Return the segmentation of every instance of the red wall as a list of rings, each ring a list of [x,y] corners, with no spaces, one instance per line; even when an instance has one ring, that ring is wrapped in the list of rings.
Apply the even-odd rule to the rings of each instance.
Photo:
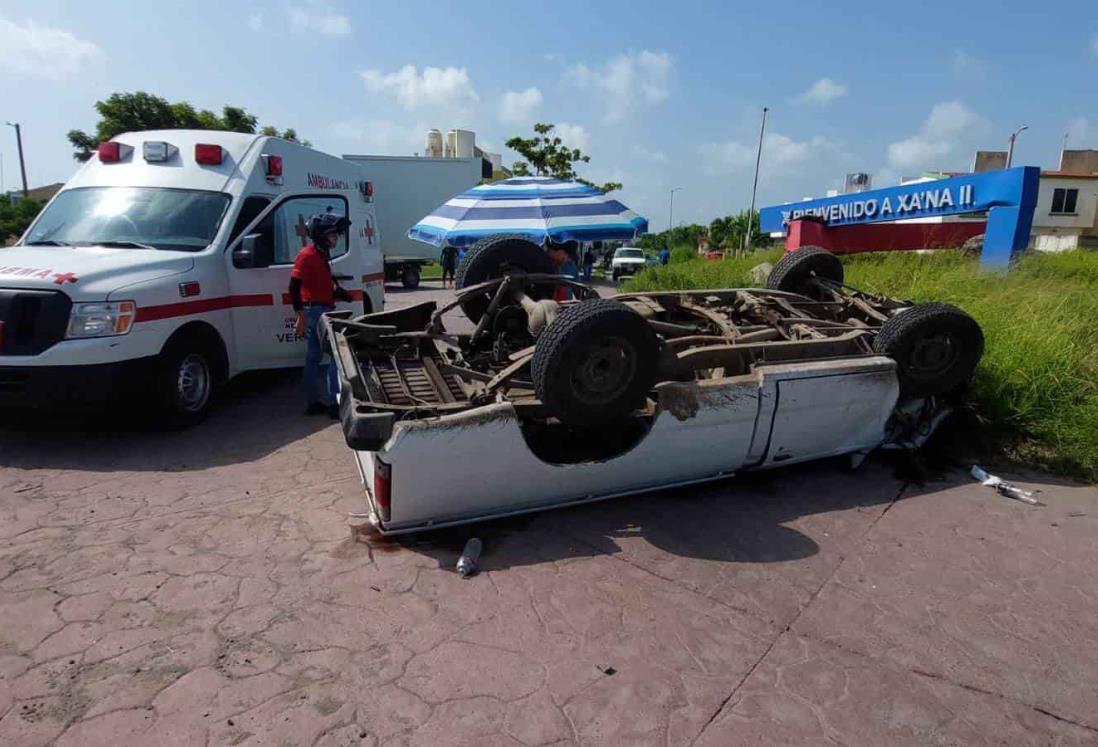
[[[967,239],[984,233],[987,222],[911,223],[884,223],[831,227],[814,220],[794,220],[788,224],[787,251],[804,246],[819,246],[838,254],[886,251],[895,251],[960,247]]]

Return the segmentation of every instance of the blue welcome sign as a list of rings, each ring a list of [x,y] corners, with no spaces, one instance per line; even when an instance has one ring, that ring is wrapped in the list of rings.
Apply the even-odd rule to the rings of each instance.
[[[988,213],[981,263],[984,267],[1006,268],[1013,253],[1026,249],[1038,193],[1039,169],[1035,167],[1018,167],[1010,169],[977,173],[945,179],[767,207],[760,209],[760,229],[766,232],[782,231],[790,221],[807,215],[821,219],[829,226],[841,226],[916,218],[982,212]]]

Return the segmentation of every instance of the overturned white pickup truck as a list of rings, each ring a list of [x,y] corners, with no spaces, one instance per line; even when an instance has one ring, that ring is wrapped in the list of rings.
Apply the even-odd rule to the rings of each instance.
[[[455,303],[440,310],[432,303],[362,317],[339,311],[327,316],[326,327],[341,377],[340,416],[348,445],[353,449],[367,490],[370,518],[381,533],[399,533],[451,525],[725,477],[742,470],[767,468],[848,453],[864,453],[883,444],[919,444],[949,411],[948,398],[968,383],[983,352],[980,326],[965,313],[946,304],[913,304],[863,293],[844,286],[842,264],[824,249],[801,249],[782,258],[770,276],[768,288],[641,293],[600,300],[593,289],[554,274],[540,248],[518,237],[494,236],[473,247],[459,270]],[[458,305],[477,326],[472,334],[451,335],[442,326],[442,313]],[[571,300],[549,301],[559,287],[567,287]]]

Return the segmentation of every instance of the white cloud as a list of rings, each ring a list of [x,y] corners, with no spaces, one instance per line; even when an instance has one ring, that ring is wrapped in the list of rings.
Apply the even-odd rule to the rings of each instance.
[[[566,122],[556,123],[554,134],[558,136],[562,139],[564,145],[573,148],[577,148],[583,151],[587,151],[590,145],[590,134],[584,126]]]
[[[604,123],[622,122],[639,102],[651,105],[657,104],[668,98],[672,63],[669,53],[644,50],[639,53],[623,54],[594,69],[580,63],[572,67],[566,73],[566,80],[581,88],[594,91],[602,95],[605,105]]]
[[[935,104],[919,132],[906,139],[890,144],[887,150],[889,164],[895,168],[906,169],[943,167],[941,161],[957,153],[960,138],[981,122],[980,117],[957,100]]]
[[[333,37],[346,36],[351,33],[350,19],[345,15],[341,15],[335,12],[321,0],[310,0],[302,5],[286,7],[291,31],[298,33],[311,32]]]
[[[822,152],[834,153],[839,149],[836,144],[821,136],[815,136],[807,140],[798,141],[781,133],[773,132],[766,134],[763,139],[762,160],[764,168],[785,167],[806,162],[809,158]],[[738,141],[728,141],[721,143],[713,143],[703,146],[702,151],[715,165],[735,169],[754,166],[757,154],[757,144]]]
[[[73,77],[86,71],[89,64],[100,62],[105,56],[102,50],[92,42],[78,38],[68,31],[38,24],[30,19],[19,24],[0,15],[0,70],[20,75],[58,79]]]
[[[262,14],[258,13],[253,13],[248,17],[247,24],[250,30],[257,32],[262,31],[264,27],[264,20]]]
[[[847,94],[847,86],[836,82],[826,77],[818,80],[808,89],[797,96],[794,101],[803,104],[826,104]]]
[[[499,115],[500,121],[507,123],[525,123],[533,121],[541,107],[543,99],[541,91],[536,87],[530,87],[522,91],[506,91],[502,98]]]
[[[664,151],[656,149],[651,149],[634,144],[631,149],[632,156],[636,159],[658,163],[664,163],[669,159]]]
[[[425,110],[450,120],[442,124],[446,127],[461,125],[469,122],[473,114],[473,110],[479,99],[465,68],[448,67],[444,68],[426,67],[420,72],[416,66],[409,64],[392,73],[383,73],[378,70],[363,70],[360,74],[368,92],[392,96],[408,111]]]

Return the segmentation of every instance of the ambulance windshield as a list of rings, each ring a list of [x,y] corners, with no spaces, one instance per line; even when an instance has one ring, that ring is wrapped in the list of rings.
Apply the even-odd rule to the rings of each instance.
[[[213,241],[230,201],[230,196],[217,192],[141,187],[90,187],[64,191],[42,212],[22,242],[28,245],[81,246],[105,244],[115,247],[142,247],[178,251],[200,251]]]

